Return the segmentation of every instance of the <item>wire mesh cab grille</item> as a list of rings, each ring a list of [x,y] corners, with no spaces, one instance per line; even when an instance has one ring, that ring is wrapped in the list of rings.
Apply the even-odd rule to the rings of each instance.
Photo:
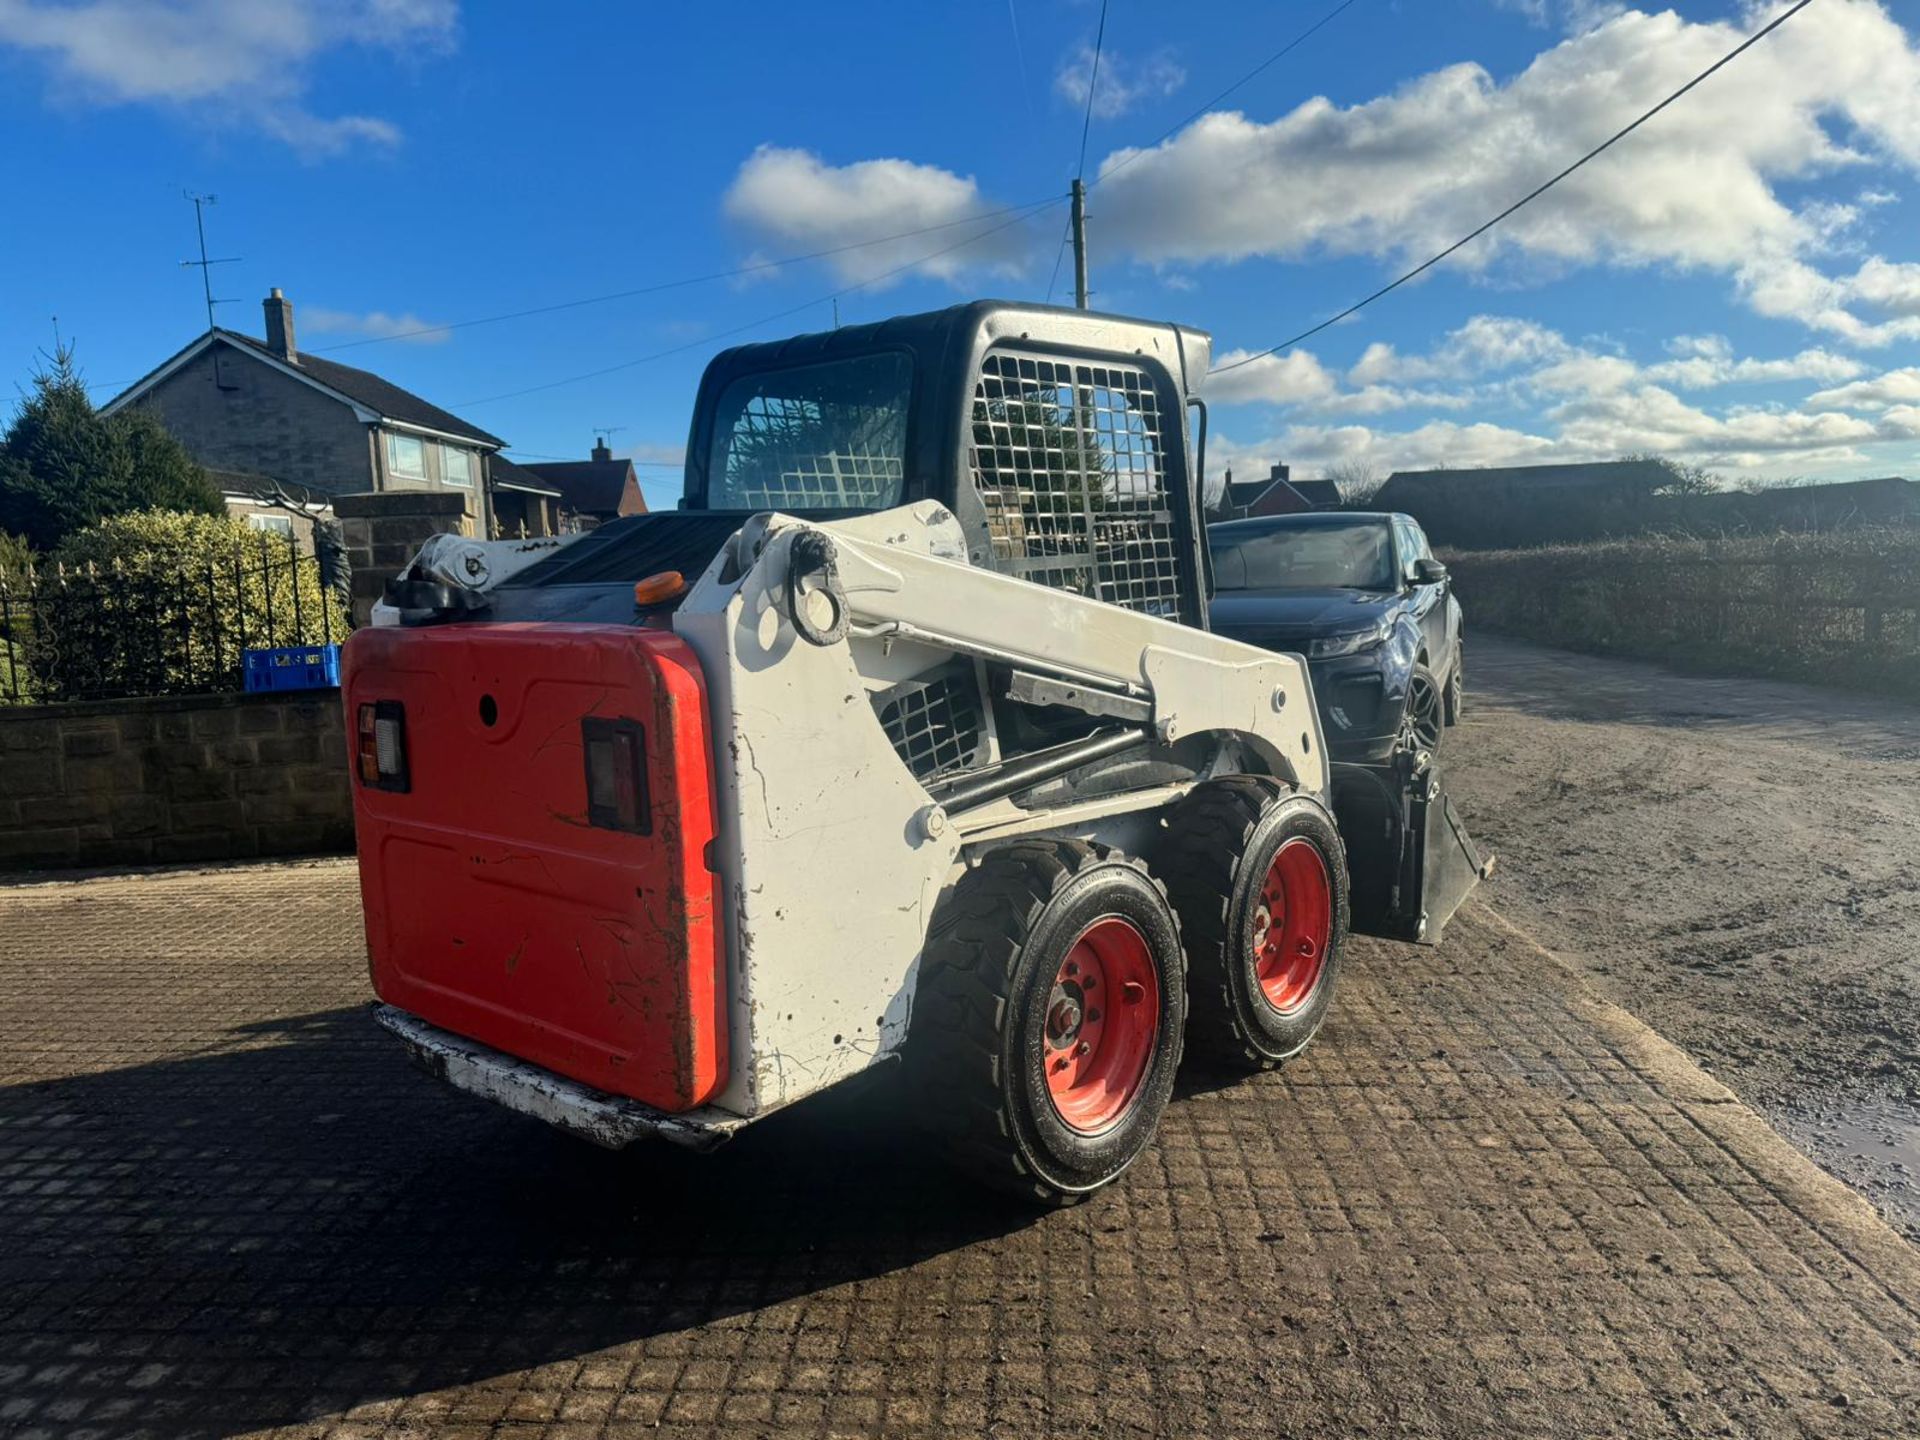
[[[1182,596],[1178,521],[1168,486],[1159,391],[1149,373],[1135,366],[1069,360],[996,347],[985,355],[973,399],[970,467],[991,543],[990,564],[997,570],[1157,616],[1180,618]]]
[[[717,403],[722,422],[711,467],[717,508],[756,510],[880,509],[898,503],[902,488],[912,361],[905,353],[882,353],[746,375],[733,382]]]
[[[880,723],[904,765],[922,782],[973,761],[982,745],[982,720],[975,673],[971,662],[957,661],[924,678],[902,683],[876,695],[873,701]]]

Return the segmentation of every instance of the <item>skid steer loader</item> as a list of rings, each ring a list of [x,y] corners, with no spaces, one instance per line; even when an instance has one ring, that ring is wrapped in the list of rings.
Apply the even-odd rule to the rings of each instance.
[[[1209,337],[1180,326],[1029,305],[986,302],[723,352],[704,373],[692,422],[680,510],[621,519],[574,538],[482,543],[440,536],[391,583],[375,622],[347,643],[344,695],[355,760],[359,859],[378,1019],[441,1079],[611,1147],[652,1135],[700,1148],[843,1079],[894,1060],[948,1154],[980,1178],[1047,1202],[1071,1201],[1115,1179],[1151,1141],[1185,1049],[1247,1070],[1278,1064],[1307,1046],[1328,1012],[1349,927],[1433,941],[1482,868],[1431,772],[1401,759],[1372,773],[1328,765],[1305,664],[1206,632],[1207,557],[1200,500]]]

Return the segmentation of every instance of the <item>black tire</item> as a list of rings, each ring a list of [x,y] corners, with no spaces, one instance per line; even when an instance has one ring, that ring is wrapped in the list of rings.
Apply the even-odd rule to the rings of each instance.
[[[1164,889],[1140,861],[1074,841],[1010,841],[961,877],[935,918],[917,984],[906,1060],[917,1118],[962,1170],[990,1185],[1045,1204],[1072,1204],[1117,1178],[1150,1144],[1169,1099],[1181,1056],[1186,1014],[1185,964],[1177,921]],[[1056,981],[1086,933],[1116,916],[1140,934],[1152,963],[1157,1023],[1134,1032],[1147,1035],[1144,1067],[1123,1111],[1097,1130],[1076,1129],[1065,1120],[1047,1084],[1048,1066],[1060,1064],[1062,1037],[1048,1030],[1060,1011]],[[1081,997],[1089,1023],[1100,1020],[1090,994]]]
[[[1413,667],[1408,682],[1406,705],[1400,733],[1400,744],[1431,756],[1437,753],[1445,726],[1445,693],[1438,679],[1423,661]]]
[[[1464,709],[1464,643],[1456,640],[1454,665],[1450,674],[1446,690],[1445,723],[1450,727],[1459,725]]]
[[[1181,920],[1190,975],[1189,1052],[1209,1062],[1245,1070],[1269,1069],[1297,1055],[1314,1037],[1324,1021],[1336,987],[1349,921],[1349,894],[1344,849],[1335,825],[1321,805],[1266,777],[1242,775],[1211,781],[1195,788],[1172,813],[1157,862]],[[1312,847],[1325,869],[1327,934],[1317,972],[1300,1000],[1277,1009],[1257,971],[1263,887],[1281,849],[1298,841]]]

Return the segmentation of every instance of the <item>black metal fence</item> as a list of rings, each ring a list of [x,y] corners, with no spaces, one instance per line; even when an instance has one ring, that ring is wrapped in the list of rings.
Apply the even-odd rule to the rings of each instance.
[[[139,696],[244,690],[247,651],[335,643],[345,639],[350,623],[342,566],[300,552],[295,542],[263,533],[258,543],[191,559],[142,557],[139,563],[77,568],[50,566],[20,574],[0,573],[0,706]]]

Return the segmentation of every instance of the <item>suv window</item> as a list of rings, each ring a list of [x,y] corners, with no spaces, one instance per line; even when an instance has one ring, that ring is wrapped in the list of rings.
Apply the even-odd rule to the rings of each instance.
[[[1401,573],[1403,580],[1412,584],[1415,580],[1415,564],[1418,559],[1431,557],[1424,535],[1415,523],[1404,517],[1395,517],[1394,526],[1399,540]]]
[[[901,503],[913,361],[904,353],[892,352],[746,375],[732,382],[719,398],[708,478],[708,506],[717,510],[760,510],[885,509]]]

